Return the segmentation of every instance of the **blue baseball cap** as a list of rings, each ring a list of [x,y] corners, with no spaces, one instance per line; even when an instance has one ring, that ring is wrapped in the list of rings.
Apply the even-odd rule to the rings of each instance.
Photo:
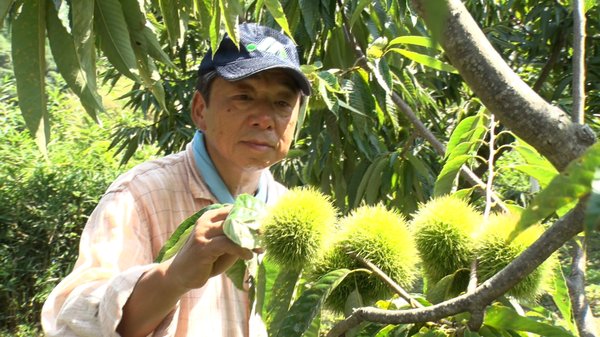
[[[229,81],[240,80],[269,69],[282,69],[287,71],[295,80],[304,95],[311,95],[311,86],[308,79],[301,70],[296,47],[290,38],[274,29],[253,23],[243,23],[239,26],[239,49],[226,33],[217,50],[214,54],[210,48],[202,60],[197,75],[202,76],[210,72],[214,71],[223,78]]]

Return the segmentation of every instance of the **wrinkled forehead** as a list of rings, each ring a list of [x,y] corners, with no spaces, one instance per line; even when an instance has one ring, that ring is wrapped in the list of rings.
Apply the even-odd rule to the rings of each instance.
[[[276,68],[263,71],[253,75],[249,76],[246,80],[266,80],[273,83],[280,84],[284,86],[291,91],[299,94],[301,91],[301,89],[294,77],[290,73],[290,72],[283,69]]]

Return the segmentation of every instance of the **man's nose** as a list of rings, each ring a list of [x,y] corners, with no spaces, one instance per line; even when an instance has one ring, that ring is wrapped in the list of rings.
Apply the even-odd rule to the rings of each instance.
[[[273,128],[274,124],[274,116],[275,110],[273,104],[270,100],[262,99],[264,100],[257,100],[255,105],[252,109],[251,118],[251,122],[253,126],[258,127],[264,129],[269,129]]]

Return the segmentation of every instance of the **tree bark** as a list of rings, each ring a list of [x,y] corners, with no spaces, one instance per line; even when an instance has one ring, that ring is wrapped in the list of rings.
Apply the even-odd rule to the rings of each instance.
[[[493,47],[461,2],[457,0],[413,0],[413,4],[418,13],[429,26],[434,28],[434,37],[438,39],[452,65],[457,69],[465,81],[488,109],[497,116],[499,120],[518,136],[534,147],[543,155],[561,172],[569,162],[581,155],[596,139],[595,135],[589,127],[571,122],[570,116],[560,109],[550,104],[543,99],[515,74]],[[440,13],[448,13],[444,17],[440,17]]]

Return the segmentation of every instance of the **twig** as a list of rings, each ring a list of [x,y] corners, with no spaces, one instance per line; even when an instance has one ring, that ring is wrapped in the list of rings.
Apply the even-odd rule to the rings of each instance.
[[[423,308],[424,306],[420,303],[412,298],[409,293],[404,290],[400,285],[393,280],[386,274],[374,264],[368,260],[354,253],[348,254],[366,266],[370,269],[380,278],[387,284],[401,297],[409,303],[412,308]]]
[[[484,221],[487,221],[489,217],[492,205],[492,197],[494,193],[492,188],[495,171],[494,170],[495,142],[495,123],[496,125],[494,114],[490,114],[489,143],[488,171],[488,176],[486,186],[486,201],[484,215]]]
[[[584,0],[575,0],[572,2],[573,6],[574,33],[573,40],[573,102],[572,119],[574,123],[580,124],[584,124],[585,87],[584,89],[585,77],[585,25]]]

